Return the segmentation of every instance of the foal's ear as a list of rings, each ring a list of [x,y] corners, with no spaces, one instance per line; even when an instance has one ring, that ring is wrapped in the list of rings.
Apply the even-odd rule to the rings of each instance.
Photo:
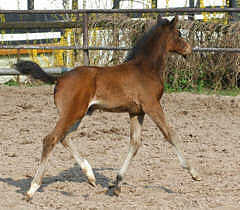
[[[176,16],[171,20],[170,24],[172,29],[173,28],[176,28],[176,26],[178,22],[178,16]]]

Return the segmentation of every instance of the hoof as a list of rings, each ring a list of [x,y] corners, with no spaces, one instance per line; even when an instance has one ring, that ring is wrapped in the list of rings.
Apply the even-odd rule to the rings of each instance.
[[[190,172],[193,180],[198,181],[202,180],[201,179],[201,178],[196,170],[192,168]]]
[[[108,193],[111,195],[119,196],[121,192],[121,187],[114,185],[110,185],[108,188]]]
[[[115,196],[119,196],[121,192],[121,187],[117,186],[115,186],[113,190],[113,192]]]
[[[28,202],[33,199],[32,198],[29,194],[26,193],[23,198],[23,200],[27,201]]]
[[[94,179],[88,179],[89,184],[94,187],[96,187],[96,180]]]
[[[198,176],[192,176],[192,179],[195,181],[201,181],[201,177],[197,175]]]

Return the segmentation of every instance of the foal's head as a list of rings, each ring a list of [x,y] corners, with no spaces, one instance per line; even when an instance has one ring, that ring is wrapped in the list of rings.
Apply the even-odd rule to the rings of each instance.
[[[185,41],[181,36],[181,35],[180,31],[176,28],[178,21],[178,16],[177,16],[162,26],[164,29],[165,33],[165,37],[164,37],[167,41],[167,45],[166,47],[168,52],[174,52],[179,54],[185,56],[191,53],[192,52],[192,48],[190,44]],[[161,17],[159,17],[157,22],[161,22]]]
[[[192,50],[191,46],[181,37],[180,31],[176,27],[178,20],[177,16],[171,21],[166,19],[162,19],[159,15],[158,19],[157,24],[152,27],[148,32],[144,33],[142,37],[137,41],[135,45],[132,49],[128,54],[125,60],[126,62],[133,59],[139,57],[141,61],[143,57],[149,57],[151,61],[158,60],[159,57],[168,52],[174,52],[180,54],[184,56],[190,54]]]

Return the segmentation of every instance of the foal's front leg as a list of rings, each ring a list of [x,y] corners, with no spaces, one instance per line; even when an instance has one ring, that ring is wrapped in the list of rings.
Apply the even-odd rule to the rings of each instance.
[[[124,174],[125,174],[130,163],[132,159],[137,153],[138,150],[141,145],[141,130],[144,118],[144,114],[140,115],[136,115],[130,114],[130,143],[128,153],[123,165],[122,166],[122,167],[118,173],[114,184],[112,187],[114,191],[113,191],[115,195],[119,195],[121,191],[120,184],[119,186],[120,183],[123,179]]]
[[[183,156],[183,154],[178,144],[178,140],[176,135],[172,132],[171,131],[166,122],[162,108],[159,102],[157,100],[156,102],[151,104],[151,106],[145,106],[144,110],[146,114],[148,114],[153,121],[155,122],[158,127],[162,132],[165,138],[173,147],[177,155],[181,165],[183,168],[188,170],[194,180],[201,180],[200,176],[199,176],[197,171],[187,162]]]

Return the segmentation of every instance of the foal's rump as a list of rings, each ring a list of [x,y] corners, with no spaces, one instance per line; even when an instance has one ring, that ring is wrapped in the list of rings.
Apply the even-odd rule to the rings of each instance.
[[[79,67],[72,71],[66,73],[60,78],[59,78],[55,87],[55,92],[54,97],[55,103],[61,113],[62,109],[66,110],[68,106],[68,108],[76,112],[78,112],[82,111],[86,112],[88,108],[90,102],[94,96],[96,91],[96,84],[95,80],[96,76],[96,70],[90,68],[90,69],[83,67]]]

